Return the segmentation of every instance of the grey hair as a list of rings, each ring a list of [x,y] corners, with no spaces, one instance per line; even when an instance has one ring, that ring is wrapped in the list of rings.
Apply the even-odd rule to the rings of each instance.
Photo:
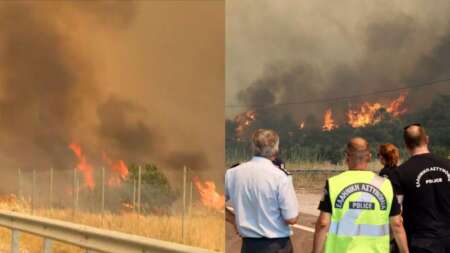
[[[259,129],[253,133],[252,138],[252,150],[254,155],[261,156],[266,158],[270,158],[278,154],[279,150],[279,138],[278,134],[274,131],[269,129]]]

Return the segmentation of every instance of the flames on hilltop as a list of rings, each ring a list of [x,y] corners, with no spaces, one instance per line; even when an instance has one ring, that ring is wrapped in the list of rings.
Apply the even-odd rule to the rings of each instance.
[[[393,117],[398,117],[408,112],[404,105],[407,97],[406,93],[386,103],[378,102],[364,102],[359,107],[349,108],[345,114],[346,120],[345,124],[354,128],[359,128],[377,124],[383,120],[383,111]],[[236,124],[235,132],[238,140],[244,135],[245,130],[247,130],[256,119],[256,112],[253,110],[249,110],[236,116],[234,120]],[[336,129],[345,123],[338,124],[334,116],[331,108],[328,108],[323,115],[322,131],[332,131]],[[305,128],[305,121],[303,120],[297,124],[299,131]]]
[[[323,124],[322,129],[324,131],[331,131],[339,127],[338,125],[333,118],[332,110],[331,109],[327,109],[324,114]]]
[[[256,118],[256,112],[252,110],[245,112],[237,115],[234,120],[237,126],[236,125],[235,131],[237,137],[242,136],[243,132],[247,129]]]
[[[383,109],[393,117],[397,117],[405,113],[406,109],[402,107],[406,99],[406,95],[402,94],[397,98],[385,105],[378,102],[372,103],[366,102],[362,104],[359,108],[355,109],[349,109],[346,115],[347,117],[347,123],[354,128],[358,128],[376,124],[381,121],[383,116],[381,112]]]
[[[304,128],[305,126],[305,121],[301,121],[298,125],[298,129],[300,130]]]

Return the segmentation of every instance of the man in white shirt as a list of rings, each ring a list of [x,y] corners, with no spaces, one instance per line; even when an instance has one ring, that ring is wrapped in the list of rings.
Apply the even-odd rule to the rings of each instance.
[[[273,163],[279,152],[279,136],[274,130],[259,129],[252,135],[252,146],[254,157],[249,161],[227,170],[225,177],[225,194],[235,212],[235,222],[239,233],[243,240],[241,253],[289,253],[293,252],[290,238],[292,231],[289,225],[297,223],[298,215],[298,205],[291,175],[285,170],[277,166]]]

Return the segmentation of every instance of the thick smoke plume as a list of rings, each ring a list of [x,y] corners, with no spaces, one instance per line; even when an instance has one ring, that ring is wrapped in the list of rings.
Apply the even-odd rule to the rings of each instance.
[[[304,1],[285,1],[281,2],[267,1],[259,5],[248,5],[236,2],[229,4],[227,11],[234,14],[227,21],[228,48],[227,63],[227,104],[245,104],[251,109],[275,103],[287,103],[345,96],[420,84],[450,77],[450,1],[438,1],[431,5],[425,1],[367,1],[363,4],[352,1],[342,1],[334,5],[327,1]],[[400,92],[396,92],[347,101],[283,106],[278,106],[263,112],[279,113],[290,112],[297,120],[304,119],[310,115],[322,115],[325,110],[331,107],[342,118],[344,109],[351,105],[359,105],[363,100],[383,102],[398,96]],[[410,91],[406,105],[412,110],[429,102],[436,93],[450,91],[449,82]],[[228,110],[228,115],[239,112],[239,108]]]
[[[172,38],[172,34],[159,34],[154,29],[164,23],[168,32],[177,33],[171,23],[156,15],[161,6],[153,10],[150,3],[126,2],[66,2],[59,3],[23,2],[1,3],[0,8],[0,159],[3,168],[15,172],[17,168],[43,170],[52,167],[56,169],[71,169],[76,164],[74,155],[67,146],[71,143],[79,144],[95,166],[101,166],[101,155],[104,151],[113,159],[122,159],[129,163],[155,162],[163,168],[178,169],[183,165],[199,170],[209,168],[210,162],[204,149],[209,145],[194,139],[205,128],[191,129],[206,117],[201,114],[196,118],[192,115],[180,117],[184,122],[187,129],[178,131],[172,130],[181,127],[175,111],[189,110],[189,106],[205,107],[203,103],[187,103],[178,107],[173,103],[185,103],[182,96],[172,89],[169,93],[162,92],[167,82],[161,76],[173,76],[169,71],[178,71],[176,66],[169,70],[162,70],[146,61],[151,58],[165,60],[154,52],[161,52],[157,38]],[[184,96],[190,96],[185,87],[197,84],[199,89],[207,85],[194,80],[182,82],[174,78],[169,81],[175,86],[179,85]],[[189,9],[182,15],[177,15],[182,22],[187,22],[189,13],[194,11]],[[220,132],[222,125],[219,121],[220,128],[213,124],[208,131]],[[148,34],[152,34],[153,44],[149,43]],[[218,72],[212,79],[221,80]],[[172,44],[182,51],[185,47]],[[159,80],[150,79],[159,74]],[[170,50],[170,45],[163,44]],[[177,60],[183,62],[185,57]]]

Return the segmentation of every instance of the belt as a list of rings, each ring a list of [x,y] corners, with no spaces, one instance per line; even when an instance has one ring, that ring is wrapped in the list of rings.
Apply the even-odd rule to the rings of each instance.
[[[290,237],[286,237],[274,238],[260,237],[256,238],[248,237],[244,237],[241,239],[246,240],[253,240],[257,241],[259,240],[264,241],[264,240],[268,241],[283,240],[290,240]]]

